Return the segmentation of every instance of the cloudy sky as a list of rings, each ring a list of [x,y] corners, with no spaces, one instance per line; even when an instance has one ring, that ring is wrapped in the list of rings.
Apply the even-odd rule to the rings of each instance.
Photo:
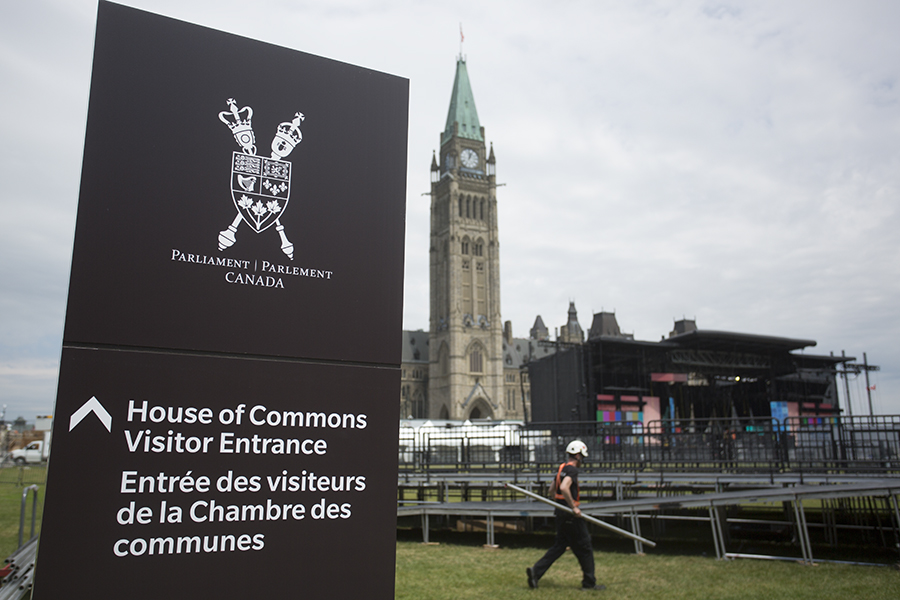
[[[615,311],[622,329],[644,340],[659,340],[680,317],[695,318],[700,328],[817,340],[809,354],[846,353],[882,367],[872,377],[875,412],[900,415],[900,112],[900,3],[893,1],[766,1],[604,2],[474,1],[127,0],[124,4],[236,34],[409,78],[410,108],[404,328],[428,328],[429,168],[446,116],[463,24],[468,68],[479,116],[497,156],[501,243],[502,309],[516,336],[525,336],[539,313],[551,330],[565,323],[568,301],[575,300],[582,326],[588,328],[593,311]],[[5,1],[0,28],[0,362],[0,399],[10,419],[53,411],[76,211],[97,4],[94,0]],[[850,382],[854,414],[868,410],[863,378]]]

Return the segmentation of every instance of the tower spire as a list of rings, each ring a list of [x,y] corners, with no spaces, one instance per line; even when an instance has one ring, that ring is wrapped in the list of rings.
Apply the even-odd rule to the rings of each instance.
[[[484,140],[467,71],[466,61],[461,55],[457,60],[457,66],[446,124],[441,140],[443,144],[452,137],[455,131],[459,137],[484,142]]]

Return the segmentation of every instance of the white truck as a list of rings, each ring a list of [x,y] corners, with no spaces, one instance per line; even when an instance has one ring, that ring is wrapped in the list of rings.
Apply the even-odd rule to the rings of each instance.
[[[39,463],[47,461],[50,453],[51,431],[45,431],[43,440],[37,440],[30,443],[24,448],[13,450],[10,454],[10,458],[18,465],[24,465],[28,463]]]

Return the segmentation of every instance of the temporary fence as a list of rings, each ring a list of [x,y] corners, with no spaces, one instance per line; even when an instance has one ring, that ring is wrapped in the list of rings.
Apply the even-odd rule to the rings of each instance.
[[[565,456],[566,445],[573,439],[581,439],[589,448],[584,470],[598,468],[627,471],[661,470],[666,471],[871,473],[885,475],[900,475],[900,416],[896,415],[846,417],[790,417],[781,421],[772,418],[664,420],[648,422],[578,422],[473,424],[436,426],[426,423],[417,428],[401,427],[398,459],[401,472],[481,471],[526,472],[554,469]]]
[[[47,468],[46,464],[20,466],[9,463],[0,464],[0,484],[11,484],[15,486],[26,486],[36,484],[44,486],[46,480]]]

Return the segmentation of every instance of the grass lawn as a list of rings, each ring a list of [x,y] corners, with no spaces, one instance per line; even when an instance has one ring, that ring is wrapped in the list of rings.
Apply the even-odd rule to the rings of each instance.
[[[527,588],[525,569],[542,556],[545,547],[486,549],[476,546],[446,544],[426,546],[413,541],[399,541],[397,547],[396,600],[445,600],[486,599],[492,600],[584,598],[588,595],[606,598],[642,600],[712,599],[746,599],[825,600],[876,599],[895,600],[900,597],[900,572],[892,568],[825,564],[808,566],[797,563],[751,560],[719,561],[705,557],[653,555],[595,552],[598,581],[608,586],[604,592],[584,592],[579,589],[581,573],[574,555],[568,552],[556,562],[542,579],[537,590]]]

